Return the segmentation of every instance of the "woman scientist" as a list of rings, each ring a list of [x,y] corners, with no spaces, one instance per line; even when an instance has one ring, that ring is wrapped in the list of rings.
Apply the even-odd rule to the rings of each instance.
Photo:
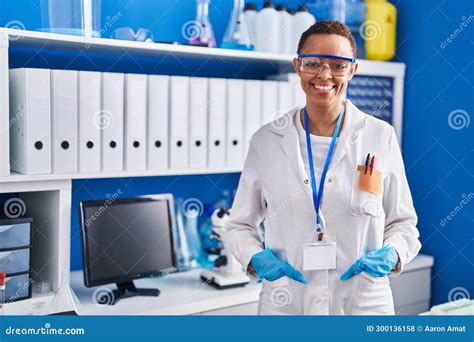
[[[417,220],[395,131],[389,124],[362,112],[343,96],[357,69],[355,41],[347,26],[336,21],[319,21],[302,34],[297,50],[298,56],[293,62],[306,98],[306,107],[293,109],[282,117],[260,128],[253,136],[227,226],[226,244],[249,274],[263,278],[258,314],[315,314],[326,315],[367,314],[394,314],[394,305],[387,274],[397,275],[417,254],[421,246],[416,226]],[[263,234],[258,233],[262,220],[264,224]]]

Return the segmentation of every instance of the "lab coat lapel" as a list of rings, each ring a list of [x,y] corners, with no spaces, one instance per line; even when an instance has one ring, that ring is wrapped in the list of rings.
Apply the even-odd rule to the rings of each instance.
[[[346,100],[346,113],[343,126],[338,138],[335,149],[329,168],[329,170],[334,169],[341,162],[352,147],[356,143],[359,138],[359,130],[365,126],[366,120],[364,115],[348,100]]]
[[[297,178],[298,182],[303,188],[306,194],[307,199],[310,201],[311,205],[313,204],[311,187],[306,185],[304,182],[305,179],[309,179],[304,167],[304,163],[302,159],[299,143],[298,133],[294,124],[295,116],[299,112],[300,108],[297,108],[297,110],[287,114],[289,116],[288,120],[289,124],[284,130],[281,130],[280,134],[283,134],[280,145],[285,154],[288,159],[289,163],[295,174]]]

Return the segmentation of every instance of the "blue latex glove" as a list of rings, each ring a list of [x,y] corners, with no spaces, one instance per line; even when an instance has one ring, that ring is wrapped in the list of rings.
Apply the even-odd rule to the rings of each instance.
[[[388,245],[382,248],[368,253],[363,256],[354,263],[340,278],[340,280],[345,281],[352,277],[352,276],[360,274],[363,271],[375,277],[380,277],[384,276],[392,271],[398,261],[398,255],[395,249]]]
[[[258,253],[252,256],[250,263],[253,268],[259,277],[269,281],[274,281],[284,276],[288,276],[290,278],[305,284],[307,284],[307,281],[303,275],[289,264],[279,259],[274,255],[270,249],[266,248],[265,250]]]

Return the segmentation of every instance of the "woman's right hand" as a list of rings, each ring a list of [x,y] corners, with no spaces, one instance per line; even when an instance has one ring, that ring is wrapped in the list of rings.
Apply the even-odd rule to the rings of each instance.
[[[274,281],[284,276],[288,277],[304,284],[308,284],[306,278],[297,270],[289,264],[277,258],[268,247],[266,249],[252,256],[250,263],[252,268],[260,278],[270,281]]]

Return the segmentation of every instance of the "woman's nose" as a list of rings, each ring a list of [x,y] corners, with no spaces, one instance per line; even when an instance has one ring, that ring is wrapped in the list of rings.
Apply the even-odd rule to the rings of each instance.
[[[316,76],[321,79],[328,79],[332,78],[332,75],[330,67],[326,64],[323,64],[321,67],[321,69],[317,75]]]

